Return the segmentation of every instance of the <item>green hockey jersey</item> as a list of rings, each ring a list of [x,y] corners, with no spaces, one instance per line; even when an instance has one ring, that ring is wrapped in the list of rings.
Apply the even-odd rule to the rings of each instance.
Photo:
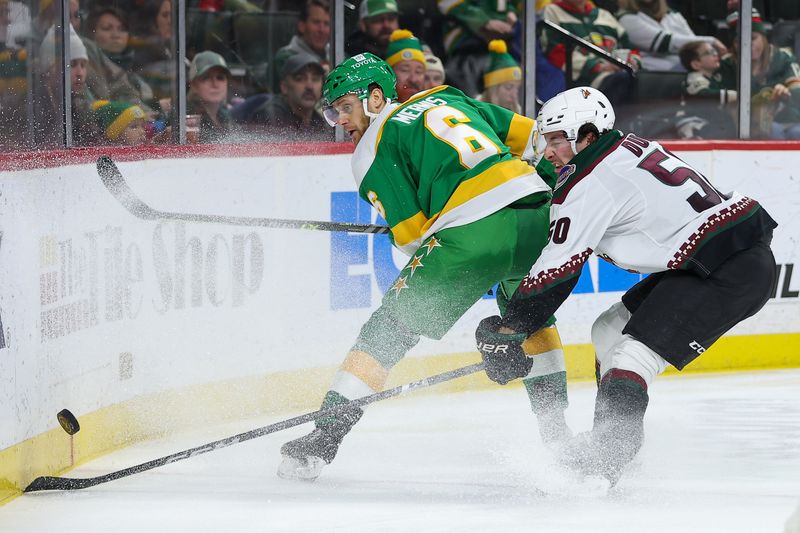
[[[361,197],[370,202],[389,224],[395,245],[410,255],[426,239],[437,231],[474,222],[534,193],[549,194],[550,188],[526,161],[535,159],[535,121],[497,106],[469,98],[458,90],[445,85],[415,95],[404,104],[388,104],[369,127],[357,146],[352,159],[352,168]]]

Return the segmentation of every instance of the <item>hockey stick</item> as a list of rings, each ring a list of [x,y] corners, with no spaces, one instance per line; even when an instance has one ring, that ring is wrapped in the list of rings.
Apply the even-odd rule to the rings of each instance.
[[[112,195],[131,213],[138,218],[146,220],[177,220],[191,222],[213,223],[240,226],[314,230],[344,232],[384,234],[389,232],[389,227],[380,225],[365,225],[349,223],[318,221],[233,216],[171,212],[156,210],[139,198],[130,187],[112,159],[107,156],[101,156],[97,161],[97,169],[102,182]]]
[[[428,377],[390,389],[372,394],[337,406],[308,413],[215,441],[117,471],[91,478],[72,478],[49,476],[36,477],[24,490],[25,493],[46,490],[70,490],[83,489],[146,471],[168,464],[286,429],[322,417],[334,415],[353,407],[358,407],[427,387],[484,370],[484,363],[481,362]]]

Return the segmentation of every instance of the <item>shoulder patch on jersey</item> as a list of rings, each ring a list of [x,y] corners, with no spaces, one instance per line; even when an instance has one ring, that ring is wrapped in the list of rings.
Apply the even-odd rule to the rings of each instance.
[[[576,170],[576,166],[573,164],[569,164],[564,166],[559,173],[554,189],[555,190],[559,189],[568,179]]]

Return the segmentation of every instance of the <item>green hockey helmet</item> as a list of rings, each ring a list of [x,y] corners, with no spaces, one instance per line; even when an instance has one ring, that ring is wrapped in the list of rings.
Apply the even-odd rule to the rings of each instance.
[[[322,106],[325,117],[329,124],[335,125],[339,115],[332,106],[333,102],[348,94],[353,94],[363,101],[368,97],[370,85],[377,84],[382,90],[386,99],[397,100],[395,72],[384,60],[370,53],[366,52],[352,57],[337,65],[328,75],[323,86],[322,95]]]

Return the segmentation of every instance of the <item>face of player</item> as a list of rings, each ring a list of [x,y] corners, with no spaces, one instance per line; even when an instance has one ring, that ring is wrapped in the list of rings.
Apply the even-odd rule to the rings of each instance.
[[[386,13],[367,18],[362,21],[364,33],[373,40],[380,46],[384,48],[388,46],[389,40],[392,33],[399,28],[398,18],[398,14],[394,13]]]
[[[425,66],[417,60],[405,60],[397,63],[392,67],[397,77],[396,87],[399,102],[403,103],[413,95],[423,90],[425,78]]]
[[[312,110],[321,96],[323,79],[323,71],[313,65],[308,65],[294,74],[288,75],[285,79],[281,81],[281,91],[292,110]]]
[[[111,13],[105,13],[99,17],[96,24],[95,31],[95,39],[98,45],[105,51],[113,53],[120,53],[126,49],[128,42],[129,34],[122,21]]]
[[[363,135],[369,126],[369,118],[364,112],[362,101],[355,94],[347,94],[336,100],[332,105],[337,115],[336,124],[340,125],[351,138],[354,144],[358,145]]]
[[[329,43],[330,35],[330,16],[328,12],[319,6],[314,5],[310,7],[307,20],[298,22],[298,30],[300,34],[312,49],[324,55],[325,46]]]
[[[227,100],[228,82],[227,74],[224,69],[217,67],[213,67],[206,72],[201,76],[196,77],[191,83],[192,88],[202,102],[217,104],[221,104]]]
[[[570,161],[575,154],[572,149],[571,145],[564,132],[552,132],[544,134],[546,145],[544,152],[544,158],[554,165],[556,172],[560,171],[560,169]]]

